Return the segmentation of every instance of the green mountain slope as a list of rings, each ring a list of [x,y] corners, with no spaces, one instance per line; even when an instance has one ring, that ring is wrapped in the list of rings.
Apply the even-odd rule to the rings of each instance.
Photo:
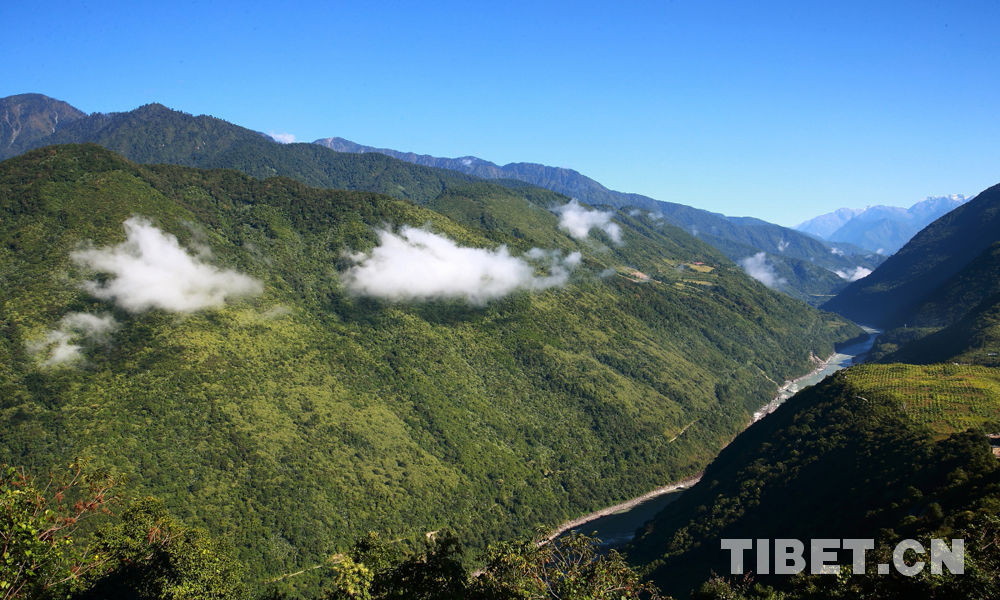
[[[628,497],[701,468],[773,393],[775,382],[808,369],[810,354],[824,355],[858,329],[759,285],[710,247],[680,232],[619,213],[620,245],[601,232],[579,240],[564,233],[541,190],[519,195],[484,182],[436,196],[435,203],[465,223],[385,195],[312,189],[286,178],[255,179],[233,171],[138,165],[94,145],[46,147],[0,164],[0,431],[0,460],[43,470],[82,454],[129,476],[138,490],[160,496],[176,516],[231,539],[258,579],[315,563],[372,528],[403,537],[450,526],[476,545],[532,530]],[[467,262],[446,280],[458,281],[481,261],[518,262],[520,289],[483,302],[449,299],[404,303],[368,297],[360,281],[381,251],[408,231],[402,226],[427,227],[426,242]],[[382,273],[370,287],[408,273]]]
[[[451,159],[365,146],[340,138],[317,139],[316,144],[342,152],[370,155],[381,154],[421,165],[447,169],[487,179],[514,179],[555,191],[594,205],[607,205],[619,208],[637,208],[659,215],[669,223],[686,230],[719,249],[735,262],[762,252],[784,281],[775,284],[775,288],[814,305],[820,305],[847,285],[846,278],[835,273],[853,274],[857,268],[873,269],[884,259],[874,253],[847,243],[834,244],[822,241],[794,230],[753,218],[732,217],[676,203],[659,201],[645,196],[609,190],[598,182],[570,169],[553,167],[531,163],[512,163],[502,166],[471,156]]]
[[[1000,532],[1000,464],[990,451],[984,431],[995,431],[1000,399],[1000,370],[983,367],[943,365],[866,365],[854,367],[796,395],[772,415],[741,434],[706,470],[703,479],[651,521],[633,544],[632,558],[649,564],[649,575],[667,591],[681,596],[710,577],[711,571],[729,576],[729,553],[720,550],[720,538],[875,539],[878,546],[868,557],[868,576],[843,577],[815,576],[804,580],[756,575],[755,580],[781,588],[791,598],[912,598],[990,597],[981,593],[996,586],[997,547],[984,543]],[[897,540],[916,538],[928,545],[928,538],[967,537],[966,575],[946,577],[874,576],[875,564],[886,560]],[[716,586],[705,598],[767,597],[765,593],[733,594],[730,584]],[[751,554],[748,570],[756,570]]]
[[[951,324],[988,299],[1000,293],[1000,239],[989,246],[954,275],[924,297],[911,313],[910,323],[918,327],[930,327]]]
[[[955,275],[927,296],[911,313],[911,325],[890,330],[880,335],[872,353],[872,359],[881,362],[900,362],[920,364],[943,362],[956,362],[996,366],[1000,365],[1000,299],[1000,242],[993,244]]]
[[[1000,240],[1000,186],[994,186],[935,221],[915,236],[898,252],[881,265],[869,276],[852,284],[823,307],[858,321],[888,328],[920,320],[924,326],[946,326],[995,292],[996,278],[978,278],[975,274],[995,269],[995,255],[986,251]],[[959,276],[960,271],[972,265],[969,277]],[[979,264],[971,265],[979,256]]]
[[[910,313],[911,322],[880,334],[869,356],[871,360],[879,362],[900,362],[922,364],[957,361],[964,363],[997,365],[996,353],[1000,351],[1000,332],[996,327],[998,306],[1000,302],[1000,242],[992,246],[934,291]]]
[[[956,322],[949,326],[909,341],[897,350],[882,358],[882,362],[897,362],[917,364],[926,364],[946,362],[954,362],[999,367],[1000,363],[1000,293],[987,299]]]

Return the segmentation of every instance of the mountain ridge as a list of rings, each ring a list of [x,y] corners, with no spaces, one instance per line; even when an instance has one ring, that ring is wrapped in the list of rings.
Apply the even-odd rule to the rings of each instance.
[[[428,202],[451,186],[470,183],[476,177],[458,170],[412,164],[380,152],[351,153],[337,152],[318,144],[280,144],[271,137],[206,115],[193,116],[155,103],[128,112],[91,115],[57,127],[53,133],[16,148],[0,148],[0,158],[12,156],[31,148],[60,143],[96,143],[142,163],[166,163],[205,168],[233,168],[259,178],[283,174],[311,186],[376,192],[421,203]],[[710,242],[736,263],[766,253],[757,260],[776,275],[763,278],[773,287],[816,306],[844,287],[850,278],[842,274],[873,268],[882,258],[843,244],[830,245],[785,228],[754,219],[734,219],[679,204],[663,203],[640,195],[615,192],[570,169],[557,169],[529,163],[513,163],[518,173],[498,173],[495,165],[469,157],[448,163],[452,167],[460,167],[463,160],[486,169],[483,175],[505,174],[546,189],[575,196],[589,204],[638,207]],[[493,185],[511,186],[511,179],[493,179]],[[413,160],[428,160],[408,155]]]
[[[847,244],[818,241],[810,236],[752,217],[732,217],[680,204],[661,201],[638,194],[614,191],[572,169],[529,163],[510,163],[502,166],[473,156],[447,158],[366,146],[341,138],[322,138],[313,142],[340,152],[383,154],[422,165],[449,169],[485,178],[507,178],[519,180],[577,198],[590,204],[644,210],[703,239],[721,250],[736,263],[762,252],[769,267],[776,273],[772,279],[774,287],[816,306],[846,285],[850,278],[838,274],[873,268],[883,260],[866,250]]]
[[[54,133],[58,126],[87,117],[85,113],[64,102],[37,93],[29,93],[0,98],[0,158],[11,152],[19,152],[41,139]]]

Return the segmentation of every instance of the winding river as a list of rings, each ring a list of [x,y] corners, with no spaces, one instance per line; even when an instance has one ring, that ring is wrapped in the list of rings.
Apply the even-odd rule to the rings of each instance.
[[[697,477],[658,489],[632,500],[584,516],[563,524],[548,537],[548,541],[570,531],[577,531],[598,537],[604,546],[619,546],[631,540],[637,530],[666,506],[677,499],[682,491],[699,481]],[[780,387],[774,399],[755,413],[752,423],[762,419],[798,392],[821,381],[833,373],[863,361],[880,331],[862,326],[868,335],[867,339],[845,346],[824,361],[813,371],[803,376],[787,382]]]

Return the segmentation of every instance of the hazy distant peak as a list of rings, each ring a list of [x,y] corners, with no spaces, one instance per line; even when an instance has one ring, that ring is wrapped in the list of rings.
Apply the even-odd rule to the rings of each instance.
[[[795,226],[794,229],[825,239],[835,231],[841,227],[855,216],[867,209],[840,208],[830,213],[825,214],[806,221]]]

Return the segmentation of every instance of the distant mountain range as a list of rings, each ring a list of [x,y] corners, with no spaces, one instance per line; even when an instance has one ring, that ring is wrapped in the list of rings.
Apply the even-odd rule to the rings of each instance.
[[[748,261],[757,268],[748,269],[768,285],[815,305],[820,304],[852,280],[876,267],[883,259],[875,253],[849,244],[820,241],[791,229],[750,217],[731,217],[685,205],[657,200],[643,195],[610,190],[598,182],[574,170],[531,163],[512,163],[501,166],[474,156],[445,158],[362,145],[339,137],[319,139],[315,143],[340,152],[357,153],[378,153],[416,164],[452,170],[488,179],[510,179],[522,181],[576,198],[589,204],[641,210],[687,231],[719,249],[733,261],[743,265]]]
[[[889,328],[907,324],[931,327],[941,327],[952,323],[985,299],[1000,290],[996,275],[996,255],[991,249],[1000,239],[1000,185],[987,189],[970,201],[939,218],[918,233],[901,249],[865,279],[852,284],[823,307],[860,322]]]
[[[828,241],[849,243],[883,255],[893,254],[918,232],[936,219],[972,199],[959,193],[951,196],[930,197],[907,208],[878,205],[862,209],[842,208],[801,223],[794,229]]]
[[[674,203],[661,202],[641,195],[615,192],[574,171],[527,163],[498,166],[473,157],[444,159],[370,148],[332,137],[320,144],[279,144],[266,135],[206,115],[194,116],[153,103],[125,113],[85,115],[63,102],[37,94],[24,94],[4,99],[0,107],[11,131],[21,131],[9,144],[0,146],[0,160],[43,145],[94,142],[141,163],[167,163],[206,168],[233,168],[259,178],[282,175],[316,187],[376,192],[426,205],[450,188],[487,178],[504,187],[522,189],[525,183],[573,197],[589,204],[626,208],[655,228],[673,224],[719,249],[734,262],[751,265],[748,271],[770,287],[815,305],[823,303],[855,278],[875,268],[884,258],[848,244],[823,242],[796,231],[756,219],[730,217]],[[550,203],[562,202],[553,196]]]

